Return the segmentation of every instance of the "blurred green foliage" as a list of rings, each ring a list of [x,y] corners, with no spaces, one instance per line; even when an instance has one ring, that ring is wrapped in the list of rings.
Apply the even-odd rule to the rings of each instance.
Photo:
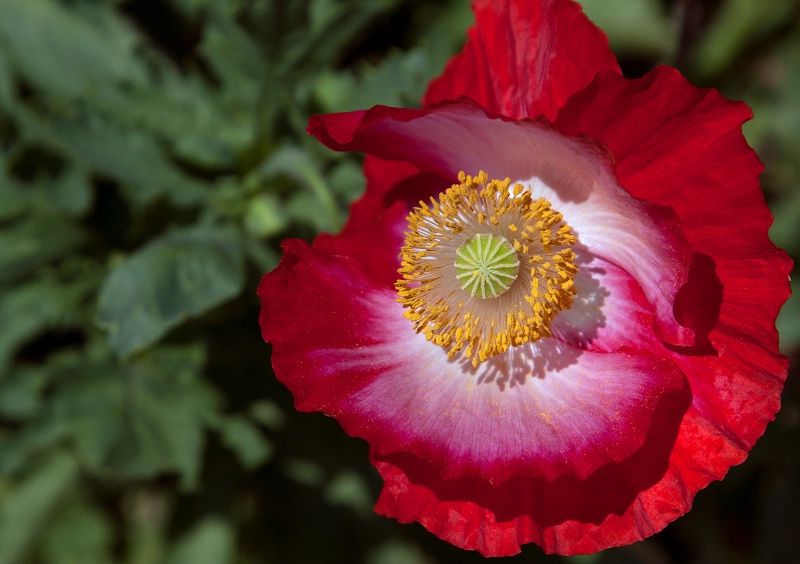
[[[282,238],[338,230],[363,186],[358,156],[331,153],[303,133],[310,114],[362,108],[377,104],[416,106],[427,83],[461,45],[472,19],[467,0],[434,3],[411,0],[0,0],[0,563],[154,563],[339,562],[414,563],[482,560],[440,542],[417,526],[402,526],[371,513],[380,486],[362,442],[349,439],[325,416],[294,413],[291,397],[271,376],[268,347],[260,339],[255,289],[262,273],[276,266]],[[607,32],[627,74],[639,75],[658,63],[678,64],[694,82],[748,102],[756,112],[745,132],[767,166],[762,188],[776,215],[772,238],[800,259],[800,13],[794,0],[618,0],[583,0],[588,14]],[[795,360],[782,412],[747,463],[698,496],[695,511],[653,539],[574,562],[789,561],[800,549],[791,524],[800,522],[799,390],[796,382],[800,339],[800,290],[779,318],[783,350]],[[527,547],[518,561],[564,560]]]

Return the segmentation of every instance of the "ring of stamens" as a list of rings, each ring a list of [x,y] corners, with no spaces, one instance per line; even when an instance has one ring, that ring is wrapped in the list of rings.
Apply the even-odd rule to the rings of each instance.
[[[490,181],[483,171],[474,177],[459,172],[458,182],[427,204],[423,202],[408,215],[409,226],[401,252],[400,280],[396,282],[398,301],[406,308],[405,315],[428,340],[445,348],[450,359],[462,351],[474,366],[509,349],[550,335],[550,322],[560,311],[571,306],[575,294],[574,279],[577,269],[572,248],[576,241],[569,226],[544,197],[534,200],[522,184],[511,185],[510,179]]]

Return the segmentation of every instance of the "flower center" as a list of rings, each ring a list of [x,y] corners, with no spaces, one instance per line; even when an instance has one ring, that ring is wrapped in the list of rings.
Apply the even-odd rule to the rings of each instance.
[[[398,301],[407,309],[405,315],[428,340],[445,348],[450,359],[463,350],[474,366],[509,349],[550,335],[549,324],[558,312],[571,306],[575,294],[574,279],[577,269],[572,248],[576,241],[561,214],[551,209],[551,204],[542,197],[535,201],[521,183],[510,186],[510,179],[489,181],[484,171],[473,177],[460,172],[457,183],[428,204],[423,202],[408,215],[409,226],[401,253],[401,279],[396,282]]]
[[[458,273],[456,277],[461,281],[462,289],[468,291],[472,297],[478,296],[483,299],[497,297],[510,289],[511,285],[517,278],[520,264],[517,252],[505,237],[488,233],[478,233],[460,246],[456,252],[458,258],[454,264]]]

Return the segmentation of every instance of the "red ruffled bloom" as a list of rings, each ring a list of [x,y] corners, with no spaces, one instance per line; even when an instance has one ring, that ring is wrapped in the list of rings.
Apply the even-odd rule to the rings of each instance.
[[[741,124],[752,117],[746,104],[725,100],[716,90],[694,88],[673,68],[660,67],[637,81],[623,78],[605,37],[569,0],[477,1],[474,6],[477,22],[464,49],[428,88],[422,109],[373,108],[369,110],[312,117],[308,131],[333,150],[366,152],[367,194],[354,205],[343,233],[318,237],[313,244],[287,239],[281,264],[260,282],[262,336],[272,345],[274,373],[293,392],[299,411],[321,411],[336,418],[349,434],[369,441],[372,460],[385,482],[375,511],[403,522],[416,521],[447,542],[491,556],[516,554],[524,543],[535,542],[550,554],[590,553],[649,537],[689,510],[695,493],[742,461],[777,411],[788,362],[780,355],[774,321],[789,292],[790,259],[767,239],[772,218],[757,184],[762,165],[741,134]],[[503,274],[476,296],[455,272],[479,276],[458,262],[481,245],[476,232],[497,242],[495,256],[469,258]]]

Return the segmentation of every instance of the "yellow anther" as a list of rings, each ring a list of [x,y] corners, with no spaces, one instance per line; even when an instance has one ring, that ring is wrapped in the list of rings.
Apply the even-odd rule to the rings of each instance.
[[[406,309],[405,316],[426,339],[446,349],[448,358],[463,353],[475,366],[513,346],[517,346],[550,336],[549,324],[559,311],[570,307],[575,293],[574,277],[577,271],[571,246],[577,241],[560,214],[543,198],[533,200],[524,185],[489,179],[483,171],[474,177],[459,172],[458,182],[427,204],[423,202],[408,217],[409,226],[401,253],[401,279],[397,281],[398,300]],[[479,260],[476,249],[484,249],[482,241],[492,242],[491,257]],[[464,261],[486,261],[486,265],[473,268]]]

